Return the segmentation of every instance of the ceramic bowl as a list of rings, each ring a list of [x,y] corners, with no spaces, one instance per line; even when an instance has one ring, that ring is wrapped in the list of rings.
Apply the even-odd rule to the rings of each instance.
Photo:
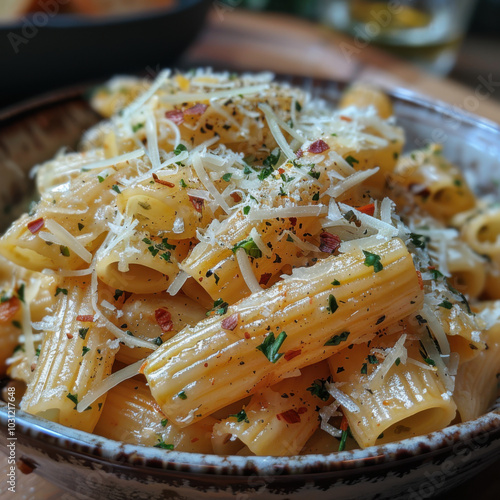
[[[193,499],[332,499],[422,499],[440,495],[470,478],[500,458],[500,406],[493,407],[490,412],[473,421],[451,426],[441,431],[385,445],[328,454],[287,457],[252,457],[204,455],[128,445],[51,423],[17,410],[14,417],[4,403],[0,403],[0,445],[3,452],[9,442],[9,417],[15,420],[16,458],[42,476],[70,492],[74,498]],[[24,176],[34,163],[50,157],[62,145],[74,145],[82,131],[99,120],[78,91],[47,98],[0,115],[0,167],[3,181],[0,185],[0,198],[6,206],[11,206],[28,186]],[[500,176],[500,127],[443,104],[422,99],[402,89],[392,95],[399,123],[407,130],[407,148],[421,146],[430,141],[442,142],[446,156],[459,164],[475,187],[482,192],[495,194],[495,182]],[[314,80],[292,79],[294,83],[311,89],[330,101],[337,100],[342,84]]]

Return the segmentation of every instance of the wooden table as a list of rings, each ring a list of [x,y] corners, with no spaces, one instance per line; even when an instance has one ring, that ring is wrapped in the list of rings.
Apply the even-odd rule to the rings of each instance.
[[[348,38],[325,27],[292,17],[274,14],[265,15],[219,7],[213,10],[206,28],[197,41],[181,60],[180,64],[185,67],[195,67],[201,65],[212,65],[216,67],[237,70],[269,70],[281,73],[345,80],[358,79],[378,84],[385,88],[404,87],[476,113],[500,124],[500,104],[491,97],[496,92],[500,93],[500,86],[490,85],[490,91],[487,96],[483,89],[469,88],[447,79],[441,79],[427,74],[407,63],[369,46],[363,48]],[[457,500],[475,497],[485,500],[497,500],[500,487],[500,461],[458,489],[443,496],[442,500],[453,498]],[[72,499],[71,495],[66,493],[34,474],[24,476],[19,472],[15,499],[36,500]],[[4,480],[8,461],[0,454],[0,498],[10,499]],[[478,76],[488,80],[488,74]]]

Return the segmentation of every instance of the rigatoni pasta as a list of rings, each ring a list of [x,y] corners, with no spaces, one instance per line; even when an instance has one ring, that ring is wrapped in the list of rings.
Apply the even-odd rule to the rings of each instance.
[[[1,272],[0,334],[2,371],[27,385],[20,408],[50,420],[124,442],[170,450],[243,455],[292,455],[370,446],[440,429],[455,420],[472,418],[486,409],[494,397],[498,359],[498,306],[481,302],[487,296],[496,298],[495,285],[500,275],[497,234],[500,223],[497,209],[476,198],[459,169],[445,159],[439,144],[404,154],[404,131],[397,125],[388,96],[376,89],[356,85],[343,95],[338,111],[304,90],[275,82],[270,74],[236,75],[199,69],[185,74],[162,71],[154,82],[115,79],[94,94],[92,103],[107,120],[87,132],[77,152],[63,153],[35,170],[41,199],[0,238]]]

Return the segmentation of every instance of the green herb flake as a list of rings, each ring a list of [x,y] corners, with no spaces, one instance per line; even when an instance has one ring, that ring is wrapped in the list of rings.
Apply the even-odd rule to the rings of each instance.
[[[181,179],[179,183],[179,184],[181,187],[182,188],[186,188],[187,186],[186,181],[185,183],[184,179]]]
[[[229,182],[232,176],[232,173],[227,173],[223,175],[222,178],[225,182]]]
[[[292,242],[293,244],[294,240],[290,234],[288,234],[286,240],[288,242]]]
[[[227,302],[223,301],[224,300],[220,298],[215,301],[213,306],[211,310],[209,310],[205,315],[210,316],[214,314],[220,315],[224,315],[227,311],[229,305]]]
[[[215,284],[218,285],[220,278],[218,275],[214,273]]]
[[[401,361],[399,357],[395,360],[395,365],[398,366],[400,365]]]
[[[164,428],[167,425],[168,421],[168,420],[169,419],[165,418],[161,420],[161,424]]]
[[[278,351],[287,337],[286,333],[283,330],[275,339],[274,332],[269,333],[261,345],[257,346],[257,350],[261,351],[266,357],[270,362],[275,363],[282,357],[284,353],[279,353]]]
[[[383,266],[381,262],[381,258],[379,255],[371,253],[367,251],[363,250],[363,255],[364,253],[365,257],[364,265],[369,266],[367,267],[373,266],[374,270],[375,273],[380,272],[383,268]]]
[[[167,262],[171,262],[170,257],[171,257],[171,253],[169,252],[165,252],[160,255],[160,258],[166,261]]]
[[[249,166],[247,165],[246,164],[243,171],[244,175],[249,175],[255,171]]]
[[[360,374],[366,375],[367,373],[367,363],[363,363],[363,364],[360,371],[362,373]]]
[[[315,201],[319,201],[320,197],[320,195],[319,191],[317,192],[312,196],[312,200]]]
[[[429,237],[414,233],[410,233],[410,239],[413,244],[415,247],[425,249],[427,243],[431,241]]]
[[[295,109],[297,112],[301,112],[302,110],[302,106],[299,101],[295,101]]]
[[[112,187],[112,191],[113,189],[116,193],[121,194],[121,191],[118,185],[116,184],[115,183]]]
[[[104,177],[99,175],[97,176],[99,183],[102,183],[105,179],[107,177]]]
[[[82,356],[85,356],[91,349],[86,346],[83,346],[82,351]]]
[[[144,123],[138,123],[133,125],[132,126],[132,131],[135,133],[139,130],[144,127]]]
[[[332,314],[338,309],[338,305],[336,300],[334,296],[331,293],[328,298],[328,304],[327,311],[331,314]]]
[[[348,430],[343,430],[341,436],[339,443],[338,451],[344,451],[345,449],[347,439],[349,432]]]
[[[174,445],[172,444],[168,444],[163,441],[163,438],[158,438],[158,443],[154,445],[154,447],[169,450],[174,450]]]
[[[176,156],[180,155],[182,152],[187,150],[186,146],[185,146],[182,144],[178,144],[174,150],[175,151],[173,151]]]
[[[55,296],[58,296],[61,292],[64,295],[68,295],[68,290],[64,288],[57,287],[56,290]]]
[[[354,167],[354,163],[359,164],[359,161],[355,158],[352,156],[350,155],[346,157],[345,160],[351,167]]]
[[[164,341],[160,338],[162,337],[156,337],[153,341],[154,344],[158,346],[160,346],[163,342]]]
[[[378,364],[378,358],[374,355],[368,355],[367,359],[370,364]]]
[[[65,257],[69,257],[70,255],[70,251],[68,247],[66,246],[60,245],[60,253]]]
[[[89,329],[88,327],[86,328],[80,328],[79,331],[79,336],[81,339],[85,339]]]
[[[72,409],[76,410],[77,408],[78,400],[78,396],[79,395],[75,394],[68,393],[66,397],[75,404],[74,408]]]
[[[19,287],[16,292],[19,299],[20,300],[23,302],[25,302],[25,285],[23,282]]]
[[[337,346],[341,344],[343,342],[347,341],[348,337],[349,337],[350,333],[349,331],[345,331],[341,333],[330,338],[324,345],[325,346]]]
[[[258,258],[262,257],[262,252],[252,238],[250,237],[242,241],[237,244],[231,249],[234,254],[240,248],[245,249],[246,254],[254,258]]]
[[[182,400],[186,400],[187,398],[187,394],[186,396],[185,391],[182,391],[177,394],[177,396]]]
[[[453,304],[447,300],[443,300],[438,306],[446,309],[451,309],[453,306]]]
[[[251,207],[249,206],[245,206],[243,209],[243,211],[244,215],[248,215],[250,211]]]
[[[317,180],[320,176],[320,172],[317,172],[311,169],[308,173],[311,177]]]
[[[41,349],[42,348],[38,347],[35,352],[35,354],[38,358],[40,355]]]
[[[116,289],[114,294],[113,297],[116,302],[121,296],[123,296],[124,292],[123,290],[117,289]]]
[[[336,278],[333,282],[330,283],[334,286],[339,286],[341,285],[340,280],[339,282]]]
[[[151,209],[151,205],[149,203],[140,201],[139,200],[138,205],[145,210],[149,210]]]
[[[17,320],[13,320],[12,323],[13,326],[19,329],[22,329],[22,324]]]
[[[443,278],[444,276],[439,270],[435,269],[431,269],[430,271],[432,275],[433,279],[438,280],[436,279]]]
[[[326,402],[330,398],[330,394],[326,388],[326,379],[318,379],[313,382],[313,384],[305,390],[309,391],[313,395]]]
[[[249,423],[249,420],[246,413],[244,409],[241,410],[241,411],[236,414],[232,414],[228,416],[231,417],[236,418],[238,423],[241,422]]]
[[[455,179],[453,182],[456,187],[461,187],[462,185],[462,181],[459,179]]]

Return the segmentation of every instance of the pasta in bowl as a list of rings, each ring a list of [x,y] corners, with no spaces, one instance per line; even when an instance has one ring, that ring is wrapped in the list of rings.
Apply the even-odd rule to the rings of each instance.
[[[23,334],[21,347],[8,360],[9,376],[28,384],[20,409],[53,422],[132,445],[198,454],[249,457],[256,455],[294,457],[376,446],[437,431],[461,420],[470,420],[484,414],[494,399],[500,361],[497,325],[495,207],[485,199],[477,199],[460,170],[445,158],[439,144],[430,144],[404,154],[405,133],[393,117],[391,101],[379,91],[357,86],[344,93],[337,110],[300,88],[274,82],[271,75],[232,75],[200,70],[185,74],[162,73],[151,84],[134,79],[115,79],[93,96],[93,105],[107,120],[86,133],[77,153],[62,154],[37,168],[37,185],[42,198],[32,211],[14,223],[0,241],[0,253],[12,263],[5,263],[4,336],[9,356]]]

